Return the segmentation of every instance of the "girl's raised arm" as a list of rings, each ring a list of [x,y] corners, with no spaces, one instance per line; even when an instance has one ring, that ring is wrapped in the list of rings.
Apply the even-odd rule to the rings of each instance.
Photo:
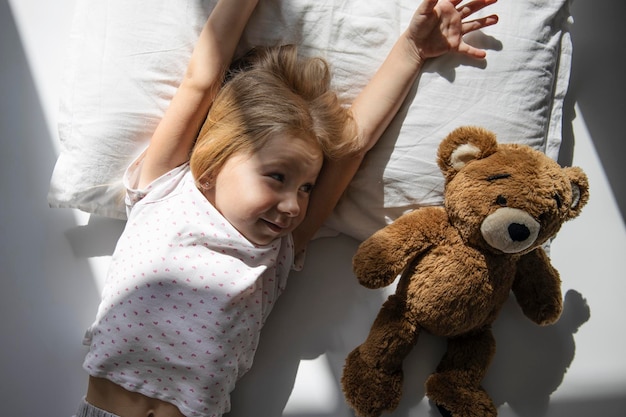
[[[215,96],[221,85],[224,73],[230,63],[242,33],[258,1],[254,0],[220,0],[212,11],[203,28],[194,49],[184,77],[180,85],[150,141],[142,167],[138,186],[142,188],[160,176],[188,160],[191,149]]]
[[[312,194],[306,218],[294,233],[296,253],[303,251],[306,245],[333,210],[348,184],[356,172],[364,156],[376,143],[394,117],[420,72],[425,61],[429,58],[439,56],[451,51],[481,59],[486,53],[467,44],[462,40],[465,34],[496,23],[498,19],[495,15],[468,21],[464,19],[498,0],[473,0],[460,6],[462,0],[423,0],[415,12],[407,30],[402,34],[373,78],[353,102],[350,110],[356,125],[359,152],[354,156],[340,160],[326,161]]]

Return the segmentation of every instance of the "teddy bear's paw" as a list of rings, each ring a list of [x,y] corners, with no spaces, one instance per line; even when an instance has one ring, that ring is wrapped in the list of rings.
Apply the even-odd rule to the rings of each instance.
[[[543,306],[536,318],[536,322],[540,325],[549,325],[555,323],[559,318],[562,312],[562,308],[561,304],[557,304],[553,305],[548,304],[548,305]]]
[[[523,309],[525,315],[531,320],[535,323],[542,326],[549,325],[555,323],[559,318],[561,314],[562,310],[562,305],[559,303],[546,303],[541,305],[537,304],[533,306],[524,306]]]
[[[396,408],[400,400],[402,389],[403,374],[401,368],[393,373],[387,373],[377,368],[370,366],[362,359],[358,347],[347,356],[342,378],[342,384],[345,397],[348,403],[359,417],[379,417],[383,411],[390,411]]]
[[[491,400],[486,404],[479,401],[472,404],[463,404],[447,405],[435,404],[442,417],[497,417],[497,411]]]
[[[395,279],[398,273],[385,267],[387,266],[382,264],[379,268],[363,267],[355,262],[354,272],[360,284],[367,288],[376,289],[385,287],[391,284]]]
[[[426,394],[436,405],[442,417],[497,417],[497,410],[491,399],[484,389],[480,387],[467,387],[459,386],[459,381],[455,381],[444,374],[433,374],[428,379],[426,385]]]

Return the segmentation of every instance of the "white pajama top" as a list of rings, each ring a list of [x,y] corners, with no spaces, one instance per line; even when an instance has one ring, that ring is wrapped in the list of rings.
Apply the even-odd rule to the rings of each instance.
[[[252,244],[227,222],[197,188],[187,163],[156,179],[146,190],[137,190],[135,186],[142,156],[127,170],[124,180],[128,190],[126,199],[129,209],[128,221],[114,252],[95,322],[87,332],[86,342],[90,347],[83,366],[91,376],[106,378],[128,390],[173,403],[187,416],[220,416],[230,409],[230,394],[236,382],[251,366],[262,326],[286,282],[287,276],[293,264],[293,243],[290,235],[263,247]]]

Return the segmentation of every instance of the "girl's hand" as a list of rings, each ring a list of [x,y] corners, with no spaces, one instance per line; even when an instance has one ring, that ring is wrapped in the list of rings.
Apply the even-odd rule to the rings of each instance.
[[[451,51],[455,51],[472,57],[481,59],[487,55],[485,51],[471,46],[464,42],[463,36],[468,33],[497,23],[498,17],[494,15],[472,20],[464,20],[476,12],[496,2],[498,0],[472,0],[459,6],[462,0],[423,0],[413,16],[405,35],[409,38],[409,43],[417,55],[418,60],[422,62],[427,59],[439,56]]]

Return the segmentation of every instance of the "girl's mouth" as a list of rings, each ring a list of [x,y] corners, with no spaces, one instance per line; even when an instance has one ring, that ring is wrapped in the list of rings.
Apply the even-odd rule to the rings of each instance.
[[[285,226],[267,220],[263,220],[270,230],[272,230],[274,233],[279,234],[284,233],[284,232],[287,228],[286,224]]]

